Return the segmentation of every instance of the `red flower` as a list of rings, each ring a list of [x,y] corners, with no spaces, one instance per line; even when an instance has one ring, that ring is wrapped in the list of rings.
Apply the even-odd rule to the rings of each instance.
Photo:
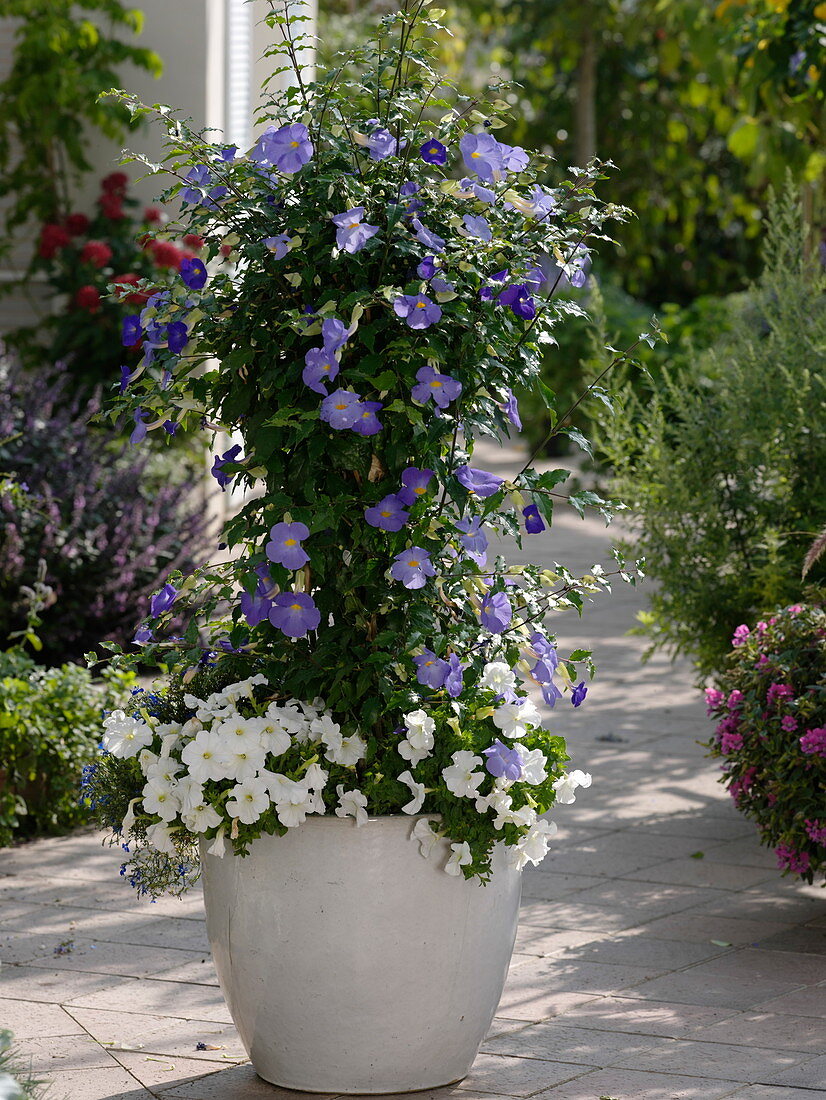
[[[102,193],[114,195],[121,198],[125,196],[129,181],[129,177],[125,173],[116,171],[105,177],[101,182]]]
[[[84,309],[91,313],[97,312],[100,308],[100,294],[97,288],[92,285],[85,285],[78,289],[74,297],[74,304],[80,308]]]
[[[117,300],[125,301],[128,304],[136,304],[145,305],[152,292],[151,290],[143,290],[132,293],[127,292],[123,287],[115,290],[115,296]],[[118,284],[127,284],[131,286],[137,286],[139,279],[137,275],[133,273],[127,273],[115,277],[112,281]]]
[[[83,213],[70,214],[66,219],[65,226],[69,234],[73,236],[82,235],[86,233],[89,227],[89,218]]]
[[[122,203],[122,198],[118,193],[103,193],[98,201],[102,212],[105,216],[112,220],[122,220],[125,216]]]
[[[143,216],[144,221],[149,224],[159,224],[162,218],[162,213],[160,208],[156,206],[149,206],[144,209]]]
[[[38,251],[40,256],[45,259],[52,259],[58,251],[70,243],[70,233],[62,226],[52,223],[46,223],[41,229],[40,239]]]
[[[197,234],[190,233],[183,236],[183,243],[193,250],[201,250],[204,246],[204,238]]]
[[[146,245],[147,250],[151,253],[154,264],[158,267],[165,267],[178,269],[184,257],[184,253],[171,242],[154,240],[150,240]]]
[[[220,255],[224,258],[228,258],[231,254],[233,250],[232,245],[222,244],[219,249]]]
[[[111,258],[113,253],[111,249],[106,243],[92,240],[86,243],[81,251],[80,258],[82,262],[89,263],[98,268],[102,268]]]

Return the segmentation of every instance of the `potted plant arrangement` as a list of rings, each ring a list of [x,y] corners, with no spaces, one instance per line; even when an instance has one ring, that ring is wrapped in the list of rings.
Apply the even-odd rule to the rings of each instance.
[[[721,759],[723,771],[721,778],[738,809],[757,824],[762,843],[773,848],[783,875],[796,875],[810,883],[826,873],[826,816],[823,793],[826,780],[826,617],[821,594],[812,589],[806,602],[783,608],[750,629],[746,623],[737,627],[732,640],[733,650],[715,686],[705,690],[709,714],[717,719],[716,731],[709,745],[710,755]]]
[[[418,0],[406,0],[359,53],[308,85],[298,64],[300,20],[275,11],[267,18],[284,36],[273,60],[295,71],[295,87],[267,99],[260,136],[247,154],[212,141],[158,107],[169,133],[167,200],[180,202],[182,229],[204,239],[204,253],[180,264],[180,280],[124,320],[123,342],[144,352],[111,407],[134,422],[136,441],[172,421],[182,432],[233,431],[240,440],[213,460],[216,481],[250,489],[245,503],[225,526],[221,555],[193,576],[170,575],[138,631],[139,659],[167,669],[164,684],[104,719],[103,756],[84,776],[86,794],[129,857],[121,869],[142,894],[179,893],[203,871],[209,936],[223,990],[258,1074],[275,1084],[309,1091],[393,1092],[441,1086],[467,1073],[496,1008],[513,946],[522,866],[543,859],[556,826],[542,815],[591,781],[585,771],[567,771],[565,741],[542,728],[531,686],[550,704],[580,706],[593,665],[585,649],[562,656],[544,618],[611,584],[601,567],[578,579],[564,565],[510,567],[491,545],[498,534],[533,537],[548,526],[567,471],[536,472],[529,462],[511,482],[473,464],[474,441],[503,438],[520,421],[513,387],[537,380],[540,353],[573,303],[551,297],[555,277],[581,281],[589,244],[621,210],[602,204],[593,189],[603,170],[593,164],[551,191],[538,182],[547,162],[495,138],[505,102],[480,103],[456,93],[431,67],[428,37],[437,25]],[[190,604],[198,609],[182,637],[168,638],[168,620]],[[592,492],[568,497],[577,509],[609,506]],[[554,430],[576,435],[562,416]]]

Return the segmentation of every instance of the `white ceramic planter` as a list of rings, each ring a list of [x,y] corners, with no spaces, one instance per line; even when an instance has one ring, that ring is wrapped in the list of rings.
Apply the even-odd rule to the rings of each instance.
[[[418,842],[410,838],[417,817],[376,817],[358,828],[352,819],[313,817],[283,837],[262,837],[251,845],[248,857],[214,857],[202,850],[208,934],[221,987],[256,1072],[264,1079],[282,1087],[313,1092],[378,1093],[420,1090],[450,1084],[466,1076],[489,1027],[500,998],[516,934],[522,877],[497,849],[488,886],[443,872],[450,847],[442,840],[426,860],[420,855]]]

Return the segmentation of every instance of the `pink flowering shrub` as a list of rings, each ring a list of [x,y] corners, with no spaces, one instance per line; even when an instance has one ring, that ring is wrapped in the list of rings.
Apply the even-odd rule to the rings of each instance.
[[[722,780],[739,810],[756,822],[763,843],[774,848],[780,870],[800,876],[810,883],[826,871],[826,646],[826,611],[818,600],[788,607],[751,629],[744,625],[735,630],[732,652],[716,684],[705,691],[709,714],[718,720],[709,753],[722,759]]]

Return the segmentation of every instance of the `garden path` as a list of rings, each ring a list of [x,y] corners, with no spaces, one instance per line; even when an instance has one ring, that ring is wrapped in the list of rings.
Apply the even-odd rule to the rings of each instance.
[[[559,703],[552,723],[567,737],[575,766],[591,771],[595,781],[572,806],[558,808],[559,837],[545,863],[525,874],[522,920],[510,977],[489,1036],[471,1074],[458,1087],[419,1095],[428,1100],[489,1100],[530,1097],[545,1100],[812,1100],[826,1097],[826,895],[819,889],[778,877],[772,856],[758,845],[753,828],[735,813],[698,741],[708,737],[709,726],[687,664],[658,657],[641,666],[642,641],[626,635],[645,594],[623,585],[582,620],[559,621],[561,645],[593,644],[600,671],[582,708]],[[118,856],[89,831],[0,852],[0,1026],[14,1030],[19,1048],[54,1084],[48,1100],[284,1100],[301,1095],[273,1088],[254,1076],[234,1031],[209,961],[200,898],[138,906],[117,873]],[[601,522],[560,514],[552,533],[530,539],[531,557],[588,567],[598,560],[609,566],[608,534]],[[514,469],[519,453],[485,448],[478,464],[502,473]]]

